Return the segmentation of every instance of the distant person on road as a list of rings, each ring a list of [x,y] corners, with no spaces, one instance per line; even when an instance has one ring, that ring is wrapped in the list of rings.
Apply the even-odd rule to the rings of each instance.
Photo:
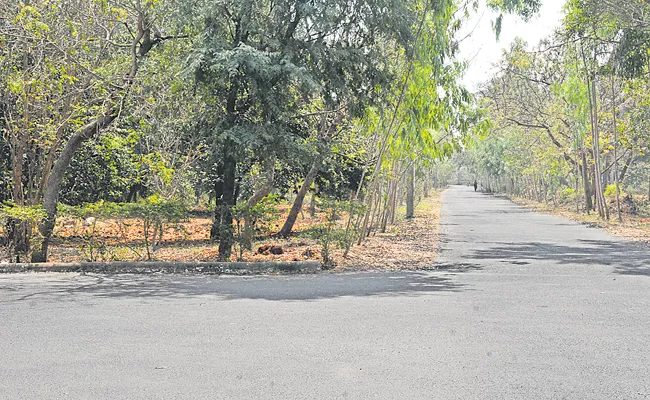
[[[476,193],[478,185],[476,179],[473,184],[474,190]]]

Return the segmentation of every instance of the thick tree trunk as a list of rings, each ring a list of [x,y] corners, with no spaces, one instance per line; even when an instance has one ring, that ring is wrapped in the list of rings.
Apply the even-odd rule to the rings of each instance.
[[[302,208],[305,196],[316,178],[324,158],[319,154],[313,163],[301,187],[298,192],[295,200],[289,213],[288,217],[279,233],[280,236],[288,237],[291,234],[293,227]]]
[[[406,218],[410,219],[414,218],[415,211],[415,206],[414,202],[415,196],[415,167],[413,161],[408,169],[407,186],[406,209]]]
[[[234,196],[235,185],[236,163],[231,154],[235,145],[230,140],[225,139],[223,146],[223,164],[217,172],[218,178],[222,179],[215,183],[216,199],[215,215],[211,232],[211,241],[219,241],[219,258],[226,259],[230,256],[233,240],[232,214],[231,210],[227,212],[233,204],[231,204]],[[236,109],[239,90],[239,84],[236,82],[230,82],[231,84],[226,103],[227,126],[232,127],[237,119]],[[238,45],[240,39],[238,26],[238,35],[235,40],[235,45]],[[225,244],[221,242],[225,240]]]
[[[226,262],[230,257],[234,240],[233,216],[232,209],[236,204],[236,198],[235,194],[236,188],[236,169],[237,167],[235,159],[230,154],[226,154],[224,161],[223,193],[220,213],[219,240],[219,259]]]
[[[46,215],[46,219],[40,223],[39,228],[41,239],[39,244],[32,253],[32,262],[46,262],[48,247],[55,224],[59,195],[61,184],[66,171],[70,164],[73,157],[82,145],[85,142],[110,125],[116,118],[116,114],[111,114],[100,117],[83,127],[73,135],[68,141],[61,152],[52,169],[48,178],[43,197],[43,204]]]
[[[214,184],[214,192],[213,199],[214,197],[215,206],[212,218],[213,218],[210,234],[210,241],[213,242],[219,241],[220,235],[221,217],[222,213],[221,212],[223,197],[224,190],[223,179],[223,168],[221,166],[217,172],[218,176],[218,180]]]

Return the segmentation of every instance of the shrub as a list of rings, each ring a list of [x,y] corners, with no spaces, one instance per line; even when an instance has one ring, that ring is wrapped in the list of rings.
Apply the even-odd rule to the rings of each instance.
[[[243,253],[246,249],[251,250],[253,242],[256,236],[264,231],[268,231],[270,228],[269,224],[278,216],[279,212],[276,206],[280,199],[274,195],[268,195],[256,204],[252,206],[245,202],[237,205],[233,208],[233,217],[235,221],[235,233],[234,238],[235,242],[238,246],[240,261],[243,257]]]
[[[607,185],[607,186],[604,193],[605,196],[615,196],[616,194],[616,185],[614,184],[609,184],[611,185]],[[620,195],[621,197],[625,196],[625,192],[624,194],[622,190],[620,191]]]
[[[13,260],[16,256],[16,261],[20,261],[20,256],[27,256],[31,248],[33,240],[40,237],[38,229],[38,223],[47,216],[41,205],[35,206],[21,206],[8,202],[0,205],[0,226],[2,226],[5,238],[3,240],[6,244],[9,258]]]
[[[122,203],[118,208],[119,216],[125,218],[134,218],[142,221],[143,231],[143,238],[147,255],[147,260],[151,260],[151,254],[156,251],[162,240],[165,227],[166,224],[177,224],[189,218],[189,209],[183,204],[176,201],[163,199],[158,195],[154,195],[135,203]]]
[[[330,199],[324,199],[321,205],[326,217],[326,222],[322,224],[315,230],[316,238],[319,242],[321,246],[321,253],[323,266],[330,269],[334,264],[330,255],[333,244],[339,248],[349,250],[356,236],[360,233],[357,227],[351,223],[355,216],[364,212],[364,205],[358,201],[338,201]],[[343,212],[348,212],[348,221],[345,227],[338,226],[337,223]]]
[[[575,201],[576,191],[574,188],[564,188],[560,193],[560,199],[562,202],[571,201]]]

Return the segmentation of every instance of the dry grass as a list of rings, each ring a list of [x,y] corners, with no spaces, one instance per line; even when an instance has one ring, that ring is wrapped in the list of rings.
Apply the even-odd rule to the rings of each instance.
[[[390,227],[386,233],[377,233],[371,236],[360,246],[355,246],[350,252],[346,260],[339,257],[337,269],[370,270],[391,270],[424,268],[432,265],[437,256],[441,203],[441,191],[435,191],[430,198],[424,198],[416,208],[415,218],[411,220],[401,218],[397,220],[395,225]],[[398,210],[400,215],[404,215],[404,209]]]
[[[416,217],[411,220],[404,220],[405,209],[398,210],[398,218],[395,225],[389,226],[386,233],[374,233],[360,245],[352,248],[347,258],[343,258],[343,249],[333,249],[331,256],[338,270],[390,270],[419,268],[431,265],[436,257],[440,208],[440,192],[433,192],[431,197],[423,199],[416,208]],[[313,234],[314,228],[326,222],[323,212],[310,217],[306,207],[296,223],[293,237],[282,239],[271,235],[256,240],[252,251],[244,250],[241,260],[246,261],[321,261],[320,246]],[[218,246],[209,241],[211,220],[207,218],[193,218],[178,225],[166,227],[161,245],[152,255],[152,260],[165,261],[214,261],[218,255]],[[143,229],[140,220],[97,220],[93,237],[94,261],[140,261],[146,259],[146,251],[143,242]],[[49,262],[72,262],[87,261],[91,259],[89,250],[91,227],[85,226],[82,220],[60,218],[55,229],[55,237],[50,249]],[[278,218],[270,224],[269,229],[274,232],[278,231],[288,211],[288,206],[280,206]],[[282,247],[283,255],[257,254],[257,249],[264,245],[276,245]],[[239,258],[239,249],[235,245],[232,260]],[[348,218],[342,217],[339,224],[344,224]],[[4,253],[0,248],[0,263]],[[98,248],[103,248],[103,253],[98,252]]]

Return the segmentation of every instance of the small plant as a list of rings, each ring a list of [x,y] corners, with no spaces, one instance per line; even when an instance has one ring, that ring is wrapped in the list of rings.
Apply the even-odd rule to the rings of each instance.
[[[59,215],[80,220],[81,224],[81,231],[78,236],[83,240],[80,248],[85,260],[90,262],[111,261],[115,260],[114,254],[111,253],[106,238],[98,239],[98,229],[97,225],[98,219],[102,216],[111,216],[115,211],[116,207],[114,203],[108,203],[101,201],[96,203],[88,203],[78,206],[71,206],[59,204]]]
[[[363,205],[357,201],[338,201],[330,199],[322,199],[321,208],[325,214],[326,222],[318,227],[315,231],[317,240],[321,246],[321,255],[324,268],[334,268],[334,263],[331,257],[331,253],[333,246],[343,249],[348,251],[358,234],[358,230],[354,228],[351,222],[355,215],[363,211]],[[346,211],[348,214],[348,224],[344,227],[340,226],[338,222]]]
[[[115,259],[115,255],[110,252],[107,243],[97,239],[98,232],[97,224],[98,218],[117,218],[122,233],[125,237],[127,228],[132,224],[131,220],[135,219],[142,224],[142,240],[145,248],[147,260],[151,260],[153,254],[161,244],[165,228],[171,224],[178,224],[188,218],[189,212],[185,205],[176,201],[166,200],[157,195],[153,195],[136,203],[118,203],[104,202],[90,203],[77,207],[64,206],[60,207],[61,214],[78,218],[82,220],[83,230],[81,236],[84,242],[81,249],[88,261],[106,261]],[[128,246],[139,258],[143,258],[137,250]]]
[[[162,242],[164,231],[166,224],[177,224],[187,219],[189,215],[187,207],[179,202],[162,199],[159,195],[154,195],[136,203],[130,203],[120,204],[118,208],[120,216],[124,218],[134,218],[142,221],[143,235],[143,239],[148,260],[152,260],[152,253],[156,251]]]
[[[251,250],[255,237],[264,231],[269,231],[271,222],[278,216],[278,211],[276,206],[279,200],[276,196],[269,195],[251,207],[248,203],[241,203],[233,208],[233,217],[235,221],[235,233],[234,238],[238,248],[239,260],[243,260],[243,254],[245,250]]]

